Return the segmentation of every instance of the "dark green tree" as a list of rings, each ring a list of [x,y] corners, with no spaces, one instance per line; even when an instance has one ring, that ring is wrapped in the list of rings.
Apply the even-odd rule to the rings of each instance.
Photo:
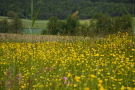
[[[132,27],[132,17],[129,15],[122,15],[121,20],[121,29],[124,30],[125,33],[128,29],[129,30],[131,31]]]
[[[110,16],[107,14],[95,13],[93,17],[93,19],[95,22],[96,23],[92,25],[95,25],[92,27],[96,29],[94,31],[97,33],[104,33],[105,34],[112,33],[113,27],[113,23]]]
[[[57,26],[58,24],[59,30],[59,34],[61,35],[65,35],[65,31],[66,23],[64,21],[60,21],[59,19]]]
[[[41,35],[47,35],[48,34],[48,30],[47,29],[44,29],[41,31]]]
[[[85,23],[80,25],[78,30],[77,31],[78,35],[89,36],[91,36],[91,32],[89,24],[87,22]]]
[[[122,31],[122,26],[123,28],[122,23],[124,22],[121,21],[121,17],[114,17],[113,20],[113,27],[114,31],[113,29],[114,32]]]
[[[0,21],[0,32],[3,33],[7,33],[9,30],[9,24],[7,20],[8,19],[2,19],[4,20]]]
[[[22,20],[17,16],[16,16],[12,19],[11,24],[12,29],[13,27],[12,32],[15,33],[22,33],[24,28],[22,22]]]
[[[52,16],[51,18],[50,16],[49,22],[47,24],[48,33],[54,35],[56,35],[60,30],[58,23],[58,18],[54,16]]]
[[[88,19],[92,18],[92,17],[95,12],[102,13],[107,13],[111,16],[121,16],[126,13],[122,5],[123,2],[124,4],[124,5],[127,9],[127,11],[131,14],[135,13],[134,8],[135,10],[135,7],[133,7],[133,0],[56,0],[58,1],[50,0],[33,0],[33,2],[34,2],[32,6],[35,6],[33,7],[34,11],[33,14],[37,12],[39,8],[41,10],[39,15],[38,19],[50,19],[48,18],[52,16],[56,16],[60,19],[64,19],[66,18],[68,14],[74,13],[76,9],[80,7],[81,9],[80,8],[79,18],[82,19]],[[26,17],[31,18],[31,0],[0,0],[0,16],[6,16],[8,11],[15,11],[18,15],[19,13],[19,17],[23,18]]]
[[[67,19],[66,17],[66,21],[65,25],[66,23],[65,28],[66,31],[64,32],[67,33],[71,35],[76,35],[77,34],[77,30],[80,24],[79,19],[78,17],[77,17],[73,19],[72,16],[73,15],[68,15]]]
[[[130,15],[122,15],[122,17],[114,17],[113,19],[113,23],[114,31],[117,32],[119,31],[124,32],[131,32],[132,26],[132,19]]]
[[[16,15],[14,11],[8,11],[7,14],[8,17],[11,18],[15,17],[15,15]]]

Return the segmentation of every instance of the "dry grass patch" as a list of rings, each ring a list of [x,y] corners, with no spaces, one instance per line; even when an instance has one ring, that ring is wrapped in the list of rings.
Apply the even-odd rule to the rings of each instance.
[[[85,37],[79,36],[64,36],[50,35],[35,35],[21,34],[14,34],[0,33],[0,41],[3,42],[3,41],[6,42],[4,41],[13,42],[11,41],[15,42],[13,41],[20,42],[38,42],[53,41],[67,42],[79,40],[82,41],[90,40],[94,41],[98,39],[98,37],[96,38]]]

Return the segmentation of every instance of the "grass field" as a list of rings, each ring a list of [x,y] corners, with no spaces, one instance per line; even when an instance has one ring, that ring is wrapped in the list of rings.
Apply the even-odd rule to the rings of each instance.
[[[36,19],[35,24],[32,28],[37,28],[44,29],[48,26],[47,25],[48,20],[37,20]],[[25,27],[25,28],[29,28],[28,25],[28,23],[31,27],[32,23],[32,20],[22,19],[23,23]]]
[[[36,24],[32,27],[30,28],[34,28],[45,29],[47,26],[47,24],[49,20],[36,20],[35,23]],[[26,19],[22,19],[23,24],[25,28],[29,28],[28,23],[31,27],[32,23],[32,20]],[[88,24],[90,19],[86,19],[88,20],[80,20],[80,23],[86,23],[87,22]],[[9,17],[0,16],[0,20],[4,19],[8,19],[8,21],[10,21],[12,20],[7,18]]]
[[[23,24],[25,29],[24,32],[24,34],[31,34],[31,33],[29,29],[29,25],[30,27],[31,28],[35,28],[31,30],[33,30],[33,34],[39,34],[37,35],[41,34],[41,30],[44,29],[46,29],[47,28],[47,24],[49,20],[36,20],[34,26],[32,27],[32,20],[26,19],[22,19]],[[7,17],[1,16],[0,15],[0,20],[5,19],[6,19],[10,22],[12,20]],[[88,20],[80,20],[80,24],[81,23],[83,24],[87,22],[88,24],[90,19],[86,19]]]
[[[0,16],[0,19],[8,19],[8,17],[2,16]]]
[[[1,38],[0,49],[0,68],[1,66],[0,82],[1,90],[135,90],[135,56],[134,54],[135,50],[133,47],[132,37],[127,33],[119,33],[118,34],[110,35],[105,38],[94,39],[92,38],[61,36],[57,36],[49,35],[51,36],[33,35],[26,35],[10,34],[4,35],[6,34],[0,34]]]

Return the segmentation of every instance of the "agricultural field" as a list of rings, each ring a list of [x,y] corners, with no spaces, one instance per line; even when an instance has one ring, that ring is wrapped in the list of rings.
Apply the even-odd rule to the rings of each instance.
[[[47,27],[48,20],[36,20],[34,26],[31,28],[35,28],[44,29]],[[32,23],[32,20],[24,19],[22,19],[24,27],[26,28],[30,28],[28,26],[28,23],[31,27]]]
[[[2,16],[0,16],[0,19],[8,19],[8,17]]]
[[[31,28],[45,29],[47,25],[48,20],[36,20],[35,24],[32,28],[31,26],[32,24],[32,20],[26,19],[21,19],[23,23],[24,27],[24,28],[28,29],[30,27],[28,26],[29,24]],[[7,17],[1,16],[0,15],[0,20],[5,19],[9,20],[7,21],[9,22],[12,20]]]
[[[32,28],[45,29],[47,26],[47,24],[49,20],[37,20],[36,19],[35,24]],[[32,23],[32,20],[26,19],[22,19],[23,24],[25,28],[29,28],[28,23],[31,27]],[[80,20],[80,23],[84,24],[85,23],[89,23],[90,19],[85,19],[87,20]],[[1,16],[0,15],[0,20],[5,19],[6,19],[10,22],[12,20],[7,17]]]
[[[32,20],[26,19],[21,19],[24,27],[25,28],[23,33],[26,34],[31,34],[30,28],[31,28],[32,32],[32,34],[40,35],[42,30],[42,29],[46,29],[47,28],[47,24],[49,20],[36,20],[34,25],[32,28]],[[82,24],[86,24],[85,23],[89,24],[90,19],[85,19],[87,20],[80,20],[81,25]],[[0,16],[0,21],[3,19],[7,19],[9,23],[10,21],[11,23],[11,19],[7,18],[9,17]],[[29,27],[29,26],[30,26],[31,27]]]
[[[0,73],[0,82],[1,90],[135,90],[135,50],[133,47],[134,45],[132,41],[132,37],[127,33],[120,33],[109,35],[105,38],[100,38],[96,39],[87,37],[82,37],[56,36],[49,36],[49,41],[44,37],[39,38],[33,35],[32,40],[39,40],[39,41],[30,42],[30,41],[15,42],[10,40],[6,41],[7,36],[9,35],[1,36],[3,39],[0,44],[0,68],[1,66]],[[23,35],[19,37],[25,37],[25,41],[26,40],[30,39]],[[12,35],[9,39],[15,35]],[[56,37],[52,39],[51,37]],[[42,43],[40,40],[42,38]],[[14,38],[17,39],[19,38]]]

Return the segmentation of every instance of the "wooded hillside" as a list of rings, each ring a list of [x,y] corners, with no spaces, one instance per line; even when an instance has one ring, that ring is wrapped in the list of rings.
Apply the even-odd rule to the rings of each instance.
[[[80,9],[79,18],[81,19],[85,19],[92,18],[93,14],[97,12],[105,14],[106,13],[107,13],[111,16],[121,16],[126,13],[124,9],[122,4],[124,4],[130,14],[133,14],[133,0],[99,0],[34,0],[34,14],[40,9],[41,11],[39,15],[38,19],[47,19],[52,16],[56,16],[60,19],[64,19],[68,16],[67,15],[71,14],[77,10],[79,7]],[[31,0],[0,0],[0,16],[6,16],[8,11],[13,11],[21,18],[30,18],[31,16]]]

